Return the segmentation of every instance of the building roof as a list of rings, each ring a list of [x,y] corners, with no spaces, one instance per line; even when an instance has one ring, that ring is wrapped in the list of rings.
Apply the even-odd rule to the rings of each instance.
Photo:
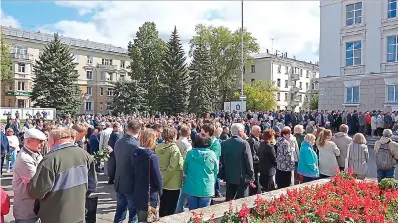
[[[287,61],[291,63],[295,62],[316,67],[319,67],[318,63],[316,61],[315,63],[311,62],[304,61],[295,59],[296,58],[289,58],[286,53],[282,53],[277,55],[269,53],[265,52],[267,53],[262,53],[252,54],[253,59],[271,58],[283,60]]]
[[[76,47],[88,48],[89,49],[105,51],[110,52],[123,54],[127,54],[128,50],[123,48],[114,46],[110,44],[100,43],[87,40],[84,40],[67,37],[60,36],[61,38],[61,42],[68,45]],[[24,38],[32,40],[47,42],[51,42],[54,38],[54,35],[52,34],[38,32],[34,32],[30,31],[11,27],[1,26],[3,35],[8,36],[20,38]]]

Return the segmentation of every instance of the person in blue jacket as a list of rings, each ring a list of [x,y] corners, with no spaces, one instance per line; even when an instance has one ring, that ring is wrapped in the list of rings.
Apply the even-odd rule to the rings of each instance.
[[[183,192],[188,195],[188,204],[189,210],[192,210],[200,208],[209,206],[211,202],[212,197],[215,193],[215,183],[219,169],[218,159],[214,151],[210,150],[211,143],[211,139],[209,135],[204,133],[199,133],[195,138],[194,148],[187,153],[183,168],[186,176],[183,186]]]
[[[140,133],[140,137],[139,141],[140,145],[134,152],[132,160],[134,172],[134,184],[133,199],[134,205],[137,211],[138,218],[138,222],[146,222],[147,218],[148,206],[148,202],[152,208],[156,208],[159,204],[160,201],[159,198],[161,196],[163,188],[162,187],[163,183],[161,174],[159,166],[159,162],[157,157],[153,150],[156,145],[157,133],[152,129],[146,129]]]
[[[2,171],[3,167],[6,154],[9,152],[9,143],[7,138],[5,134],[1,131],[0,132],[0,136],[1,142],[0,147],[1,145],[1,174],[2,176]]]
[[[301,147],[299,153],[299,157],[298,168],[297,173],[303,176],[303,182],[309,182],[315,180],[320,177],[319,176],[319,172],[318,157],[316,153],[312,148],[315,143],[315,139],[316,139],[315,135],[311,134],[307,134],[304,138],[304,140],[301,144]]]

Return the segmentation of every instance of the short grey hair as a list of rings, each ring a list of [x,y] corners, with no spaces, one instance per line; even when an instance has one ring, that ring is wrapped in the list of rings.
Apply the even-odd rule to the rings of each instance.
[[[234,123],[233,125],[232,123],[231,130],[231,135],[235,136],[239,136],[239,133],[240,131],[244,131],[245,128],[243,124],[239,123]]]
[[[261,127],[257,125],[255,125],[252,127],[252,131],[258,130],[261,131]]]
[[[391,138],[393,134],[392,130],[390,129],[384,129],[383,132],[383,137]]]
[[[341,126],[340,124],[339,131],[341,132],[348,133],[349,129],[348,125],[344,124],[342,124]]]
[[[294,134],[303,134],[304,130],[304,129],[303,125],[295,125],[294,130]]]

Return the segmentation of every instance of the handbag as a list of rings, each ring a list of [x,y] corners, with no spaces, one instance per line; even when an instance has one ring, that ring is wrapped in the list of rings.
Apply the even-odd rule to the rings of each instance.
[[[148,203],[147,218],[147,222],[149,223],[156,222],[159,218],[159,203],[160,199],[159,196],[159,192],[158,194],[157,203],[156,207],[152,207],[150,204],[150,188],[151,190],[150,181],[150,175],[151,177],[150,171],[151,173],[150,164],[152,155],[150,155],[148,163],[149,163],[148,176]]]

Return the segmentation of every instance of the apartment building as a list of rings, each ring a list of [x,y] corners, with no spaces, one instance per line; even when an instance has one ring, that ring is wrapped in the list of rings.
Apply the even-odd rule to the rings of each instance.
[[[267,49],[267,52],[253,55],[254,63],[249,67],[245,67],[244,72],[244,82],[252,82],[256,80],[273,81],[280,91],[275,95],[277,102],[277,110],[289,110],[294,111],[309,110],[309,107],[312,94],[317,92],[317,86],[314,80],[319,77],[319,69],[317,63],[301,61],[294,58],[288,58],[286,53],[281,53],[277,51],[274,53],[270,53]]]
[[[398,110],[398,33],[397,0],[382,0],[374,1],[346,0],[340,1],[320,0],[320,48],[319,109],[334,110],[358,110],[362,111],[373,110],[382,110],[387,111]]]
[[[98,43],[87,40],[83,40],[66,37],[61,37],[62,42],[70,47],[71,51],[75,57],[76,69],[80,75],[77,83],[81,90],[82,96],[77,96],[82,99],[82,104],[76,113],[97,114],[99,113],[104,114],[108,113],[108,103],[112,99],[114,90],[111,83],[122,78],[127,78],[127,67],[129,66],[130,60],[127,54],[127,50],[122,48],[103,43]],[[7,86],[2,85],[2,90],[0,91],[1,107],[11,107],[28,108],[33,106],[30,96],[35,75],[32,69],[35,62],[39,57],[47,43],[53,40],[53,35],[44,33],[30,31],[8,27],[2,27],[2,32],[4,36],[4,42],[11,47],[10,57],[12,61],[11,69],[14,75],[14,84]]]

